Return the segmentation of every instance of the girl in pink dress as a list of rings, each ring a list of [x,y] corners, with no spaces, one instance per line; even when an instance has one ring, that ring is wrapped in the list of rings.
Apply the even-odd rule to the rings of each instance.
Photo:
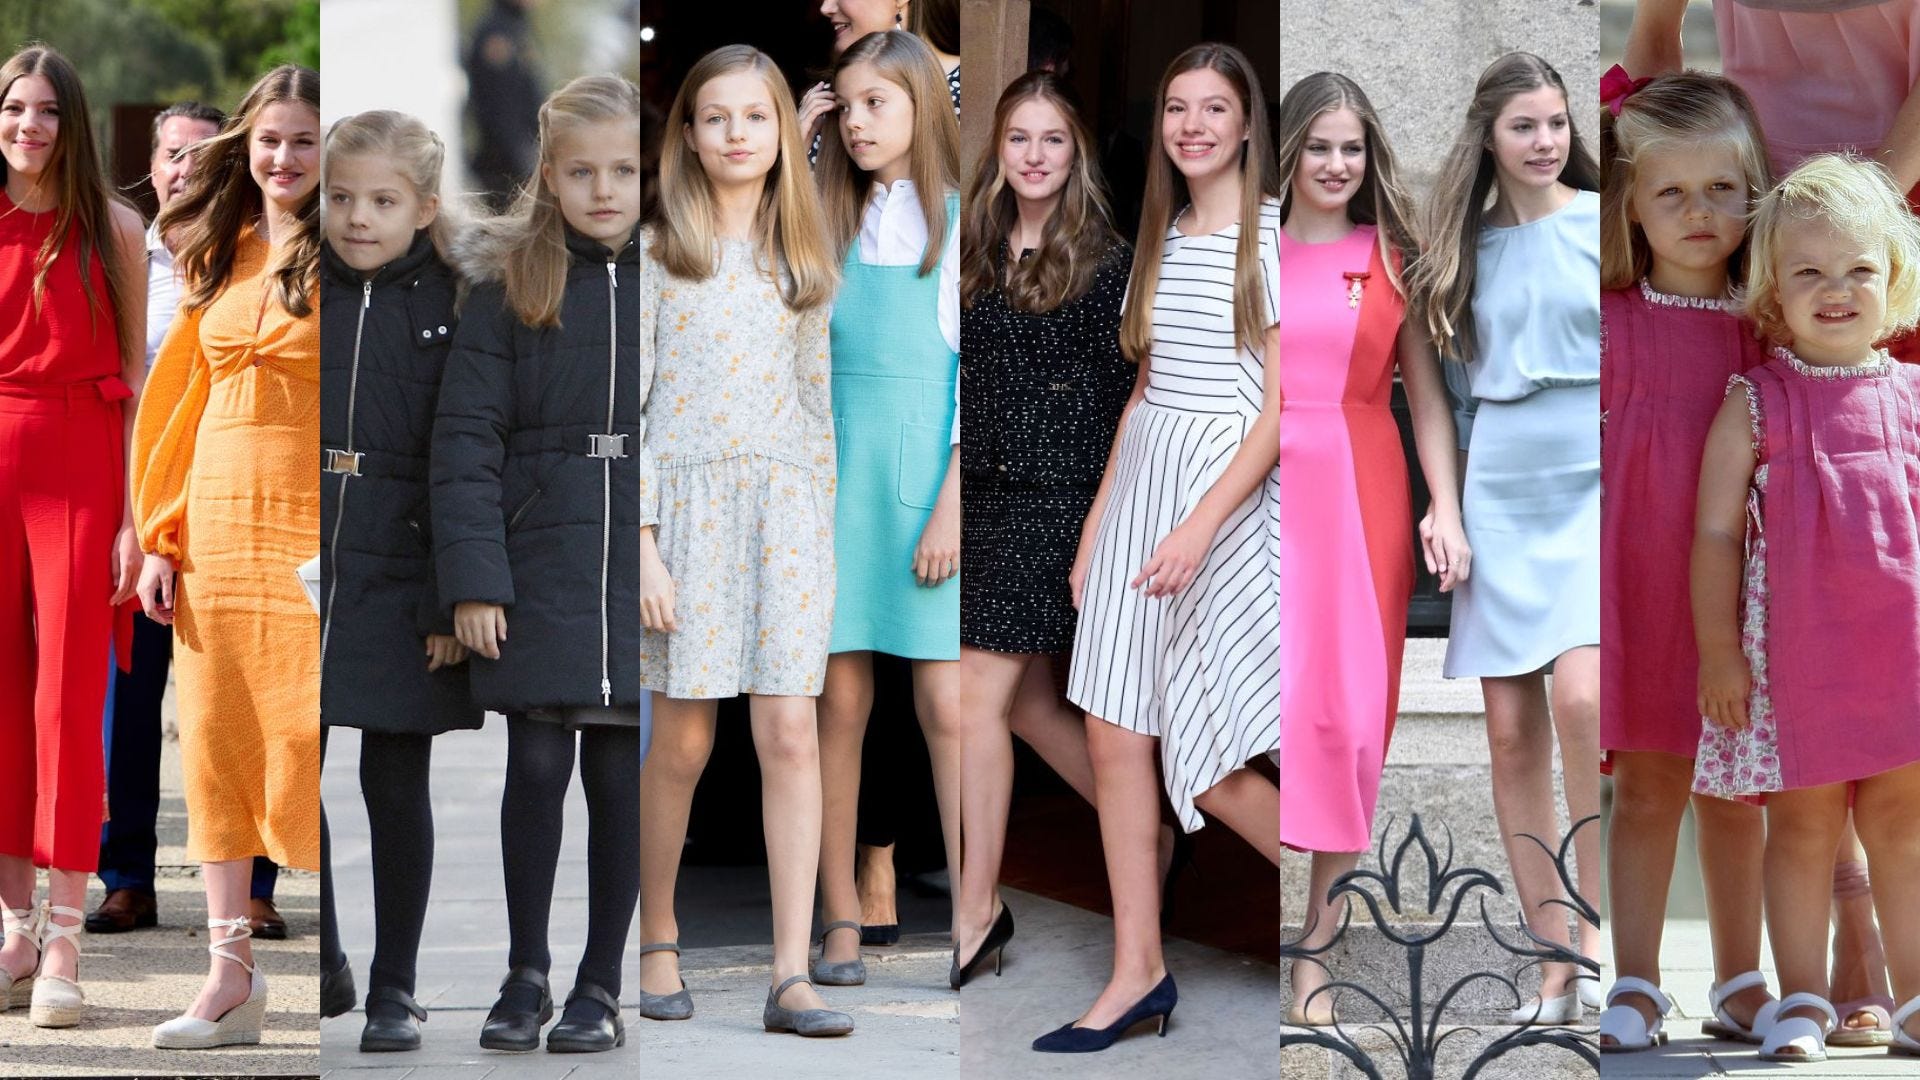
[[[1280,239],[1282,387],[1280,474],[1281,710],[1281,842],[1313,854],[1305,945],[1324,945],[1340,924],[1340,909],[1327,901],[1327,891],[1370,845],[1379,786],[1395,716],[1414,566],[1409,541],[1413,529],[1407,473],[1390,399],[1396,369],[1405,385],[1422,469],[1434,497],[1423,557],[1445,592],[1468,575],[1470,555],[1460,517],[1453,422],[1438,363],[1423,333],[1403,328],[1406,303],[1399,270],[1417,251],[1391,153],[1375,111],[1359,87],[1345,76],[1321,71],[1298,82],[1282,100],[1280,162],[1289,182],[1282,202]],[[1329,995],[1311,996],[1328,978],[1319,964],[1301,959],[1293,967],[1289,1023],[1326,1023],[1333,1014]]]
[[[1608,859],[1616,977],[1598,1032],[1605,1053],[1646,1049],[1660,1042],[1669,1002],[1660,989],[1660,948],[1681,820],[1687,805],[1700,726],[1686,552],[1692,541],[1700,455],[1728,379],[1764,361],[1763,349],[1728,297],[1745,257],[1745,212],[1771,184],[1760,128],[1746,93],[1724,78],[1695,71],[1659,78],[1637,91],[1617,67],[1603,80],[1601,370],[1602,445],[1601,750],[1616,787]],[[1750,1042],[1769,1000],[1759,968],[1762,819],[1757,807],[1703,796],[1694,799],[1717,970],[1707,1034]]]
[[[1745,311],[1775,348],[1768,363],[1733,379],[1710,431],[1701,470],[1692,581],[1703,722],[1693,790],[1719,796],[1766,796],[1765,895],[1768,930],[1785,998],[1760,1050],[1764,1060],[1823,1061],[1827,1036],[1837,1024],[1825,964],[1829,865],[1847,821],[1849,804],[1870,867],[1893,988],[1904,1003],[1892,1016],[1892,1054],[1920,1057],[1920,851],[1912,830],[1920,815],[1920,513],[1920,368],[1896,363],[1875,345],[1920,324],[1920,229],[1883,168],[1836,155],[1816,155],[1762,199],[1753,220]]]

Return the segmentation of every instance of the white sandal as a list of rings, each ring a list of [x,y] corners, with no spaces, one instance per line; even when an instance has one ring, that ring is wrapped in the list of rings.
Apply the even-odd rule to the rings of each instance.
[[[1620,1053],[1644,1051],[1666,1043],[1669,1037],[1663,1029],[1664,1019],[1672,1007],[1671,1002],[1658,987],[1648,981],[1635,977],[1623,977],[1616,980],[1607,997],[1607,1007],[1600,1016],[1598,1034],[1601,1039],[1611,1038],[1614,1043],[1600,1042],[1599,1047],[1602,1053]],[[1650,1026],[1639,1009],[1627,1004],[1616,1004],[1617,999],[1629,994],[1645,996],[1655,1007],[1658,1013]]]
[[[0,905],[0,943],[8,936],[18,935],[25,938],[34,946],[37,953],[41,951],[40,921],[42,912],[36,908],[17,910]],[[35,971],[16,978],[0,969],[0,1013],[14,1006],[25,1006],[30,1003],[35,979]]]
[[[79,951],[77,939],[72,944],[75,954],[75,977],[71,979],[47,974],[45,968],[51,946],[62,939],[79,937],[84,931],[84,912],[78,909],[48,904],[42,907],[40,935],[41,969],[34,981],[30,999],[30,1020],[34,1026],[44,1028],[65,1028],[77,1026],[84,1018],[86,1007],[85,996],[77,980],[79,971]],[[76,919],[73,924],[60,924],[53,921],[53,915]]]
[[[157,1026],[153,1031],[152,1044],[159,1049],[205,1049],[229,1045],[260,1044],[267,1000],[267,983],[257,964],[249,964],[236,953],[227,950],[237,942],[253,936],[250,921],[245,915],[230,919],[209,919],[206,924],[209,930],[227,929],[229,933],[224,939],[209,943],[208,950],[215,957],[230,960],[247,970],[251,977],[250,993],[246,1000],[230,1009],[215,1021],[184,1015]]]
[[[1780,1001],[1759,1052],[1760,1060],[1794,1063],[1818,1063],[1827,1060],[1825,1037],[1838,1025],[1838,1017],[1831,1003],[1818,995],[1806,992],[1797,992]],[[1818,1007],[1825,1014],[1819,1023],[1809,1018],[1786,1016],[1788,1012],[1801,1007]]]
[[[1761,1044],[1779,1008],[1778,1001],[1770,999],[1757,1010],[1752,1027],[1742,1026],[1725,1008],[1729,999],[1757,986],[1766,986],[1766,975],[1758,969],[1741,974],[1724,983],[1712,985],[1708,999],[1714,1018],[1702,1023],[1702,1033],[1717,1038],[1751,1044]]]
[[[1920,1058],[1920,1040],[1906,1032],[1905,1026],[1916,1014],[1920,1014],[1920,995],[1904,1004],[1892,1017],[1891,1022],[1893,1037],[1889,1050],[1889,1056]]]

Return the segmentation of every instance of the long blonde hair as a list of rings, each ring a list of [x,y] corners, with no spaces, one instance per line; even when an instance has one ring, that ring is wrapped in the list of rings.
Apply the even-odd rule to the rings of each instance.
[[[1746,92],[1727,78],[1705,72],[1687,71],[1658,78],[1625,98],[1617,115],[1603,109],[1600,129],[1601,225],[1601,288],[1623,289],[1651,273],[1653,256],[1643,230],[1630,220],[1637,165],[1644,153],[1684,149],[1691,153],[1704,145],[1731,146],[1738,155],[1747,189],[1745,197],[1748,206],[1772,187],[1771,169],[1759,118]],[[1729,280],[1736,284],[1743,278],[1747,245],[1744,240],[1728,260]]]
[[[419,119],[393,110],[374,110],[342,118],[329,127],[324,143],[323,180],[336,157],[372,156],[389,163],[408,183],[422,203],[440,194],[445,154],[445,143]],[[449,260],[452,240],[456,229],[447,200],[442,199],[437,213],[426,229],[434,249],[443,262]]]
[[[749,45],[729,45],[708,53],[694,65],[675,97],[663,128],[659,174],[658,222],[651,253],[673,276],[704,281],[715,271],[715,197],[712,184],[686,140],[698,92],[713,79],[739,70],[759,74],[769,93],[779,132],[778,156],[766,177],[752,225],[757,265],[778,280],[781,269],[787,273],[784,300],[791,310],[810,309],[831,300],[838,282],[838,261],[829,249],[818,197],[805,167],[806,153],[791,93],[770,57]]]
[[[319,74],[291,63],[273,69],[253,86],[218,135],[194,145],[194,166],[185,191],[166,206],[156,224],[161,235],[175,235],[175,260],[185,286],[181,301],[183,309],[196,310],[212,302],[228,285],[241,238],[259,214],[262,195],[251,174],[249,140],[259,114],[272,104],[298,103],[319,112]],[[274,281],[274,297],[289,314],[302,319],[314,312],[321,233],[319,226],[319,186],[317,182],[293,220],[293,230],[266,272]]]
[[[577,127],[609,121],[632,119],[637,132],[641,109],[639,88],[623,77],[609,75],[579,76],[551,94],[538,112],[539,151],[536,164],[506,213],[477,221],[464,230],[455,254],[461,270],[474,280],[502,280],[507,304],[518,320],[531,328],[559,328],[571,256],[567,248],[565,219],[557,197],[547,184],[541,167],[552,161],[560,139]]]
[[[1749,236],[1751,251],[1746,287],[1737,294],[1744,313],[1769,342],[1788,345],[1792,339],[1780,303],[1776,262],[1780,228],[1790,221],[1823,220],[1843,236],[1884,245],[1887,255],[1883,324],[1874,341],[1882,341],[1920,326],[1920,221],[1909,211],[1904,198],[1884,165],[1848,155],[1825,153],[1808,158],[1761,198],[1753,211]]]
[[[1343,108],[1353,112],[1362,125],[1365,145],[1365,168],[1362,182],[1345,205],[1350,221],[1376,226],[1378,247],[1391,284],[1404,295],[1402,272],[1419,254],[1408,197],[1399,182],[1396,160],[1377,112],[1355,81],[1338,73],[1322,71],[1306,76],[1289,89],[1279,105],[1279,174],[1282,179],[1281,216],[1283,224],[1291,210],[1294,178],[1313,122],[1319,117]]]
[[[939,264],[947,238],[946,195],[959,187],[959,135],[944,74],[929,46],[910,32],[895,30],[867,34],[845,50],[834,64],[828,82],[853,65],[870,63],[883,78],[903,88],[913,101],[913,129],[909,173],[923,212],[928,240],[917,272],[923,277]],[[846,253],[858,236],[871,181],[851,160],[838,134],[823,138],[814,169],[825,211],[829,239],[837,252]]]
[[[1480,76],[1464,122],[1434,186],[1423,229],[1427,246],[1409,274],[1414,324],[1424,327],[1439,354],[1463,361],[1473,359],[1477,346],[1471,306],[1478,244],[1499,167],[1490,148],[1495,120],[1513,96],[1550,86],[1567,100],[1566,87],[1559,73],[1542,58],[1527,52],[1510,52],[1493,61]],[[1579,136],[1578,124],[1568,109],[1569,152],[1558,181],[1577,189],[1597,192],[1599,176],[1594,158]]]
[[[1161,79],[1154,100],[1153,120],[1155,128],[1129,284],[1129,294],[1119,338],[1125,355],[1138,363],[1149,355],[1152,344],[1152,314],[1166,238],[1176,209],[1190,200],[1184,176],[1175,169],[1162,144],[1158,126],[1165,111],[1169,85],[1179,74],[1207,68],[1221,74],[1241,99],[1246,131],[1239,168],[1241,176],[1240,230],[1235,255],[1234,314],[1235,348],[1249,348],[1258,344],[1279,313],[1266,312],[1259,249],[1261,206],[1264,198],[1280,196],[1262,88],[1250,62],[1235,46],[1203,42],[1184,51],[1169,64]]]
[[[995,111],[993,134],[974,172],[963,221],[960,298],[968,308],[979,294],[1001,285],[1012,310],[1046,314],[1088,292],[1101,258],[1116,236],[1102,189],[1094,143],[1062,80],[1049,71],[1031,71],[1014,80],[1003,92]],[[1009,235],[1018,217],[1018,199],[1009,184],[1000,152],[1013,111],[1031,100],[1052,104],[1066,121],[1073,145],[1073,161],[1055,207],[1042,228],[1040,247],[1029,260],[1008,259],[1003,267],[998,256],[1001,241]]]
[[[31,297],[36,310],[44,297],[47,279],[71,234],[79,276],[91,320],[99,315],[101,297],[95,296],[88,268],[96,258],[102,264],[106,289],[105,304],[114,317],[116,341],[122,357],[137,351],[140,330],[121,317],[121,298],[144,286],[121,279],[120,262],[112,256],[116,243],[111,204],[124,201],[112,192],[96,148],[88,106],[78,74],[66,58],[49,46],[37,43],[26,46],[0,66],[0,96],[24,76],[40,76],[52,85],[59,114],[59,128],[45,174],[56,185],[53,227],[34,258]],[[0,185],[4,183],[9,169],[0,159]]]

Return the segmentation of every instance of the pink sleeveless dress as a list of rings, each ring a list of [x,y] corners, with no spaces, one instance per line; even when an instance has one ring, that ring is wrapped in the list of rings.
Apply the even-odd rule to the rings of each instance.
[[[1920,369],[1885,358],[1861,368],[1827,369],[1807,366],[1783,349],[1766,364],[1730,382],[1748,387],[1757,469],[1749,492],[1748,555],[1741,617],[1743,645],[1754,674],[1748,728],[1734,732],[1703,721],[1693,790],[1720,796],[1747,796],[1854,781],[1920,761],[1920,543]]]
[[[1654,751],[1692,758],[1699,740],[1698,663],[1691,613],[1688,554],[1693,542],[1697,488],[1705,440],[1730,378],[1765,362],[1765,351],[1749,325],[1728,312],[1725,302],[1663,294],[1642,283],[1601,294],[1601,404],[1602,416],[1601,747],[1602,751]]]

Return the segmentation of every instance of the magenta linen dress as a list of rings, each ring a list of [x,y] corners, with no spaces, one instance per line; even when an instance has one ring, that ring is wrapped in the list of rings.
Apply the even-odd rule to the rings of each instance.
[[[1883,359],[1864,368],[1812,368],[1780,349],[1767,364],[1735,379],[1748,387],[1758,465],[1749,500],[1748,567],[1742,617],[1743,646],[1755,673],[1750,725],[1737,733],[1703,721],[1693,790],[1718,796],[1753,795],[1858,780],[1920,761],[1920,565],[1920,368]]]
[[[1721,301],[1674,296],[1653,290],[1645,283],[1601,294],[1601,400],[1602,418],[1601,747],[1603,751],[1655,751],[1692,758],[1700,737],[1700,715],[1696,702],[1698,660],[1691,614],[1689,559],[1694,533],[1696,492],[1707,433],[1724,397],[1728,379],[1764,362],[1765,352],[1749,325],[1729,313]]]
[[[1414,581],[1409,483],[1399,431],[1390,408],[1404,302],[1388,279],[1373,226],[1361,225],[1339,241],[1309,245],[1281,235],[1280,579],[1281,841],[1299,850],[1346,852],[1368,849],[1382,772],[1397,709],[1407,612]]]

